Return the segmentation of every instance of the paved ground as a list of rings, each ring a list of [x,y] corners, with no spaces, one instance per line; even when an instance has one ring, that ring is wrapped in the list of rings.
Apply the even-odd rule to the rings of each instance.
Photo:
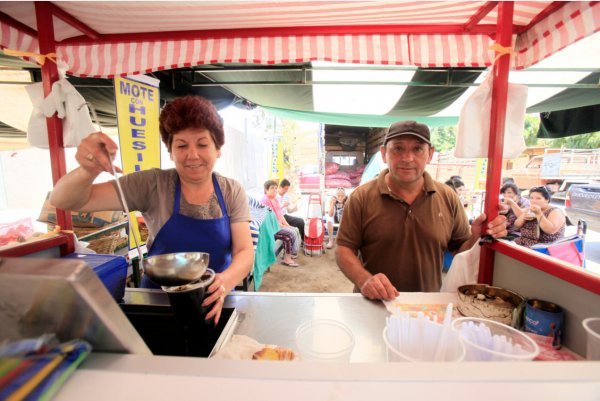
[[[353,288],[353,284],[347,279],[339,269],[335,261],[334,249],[328,249],[325,254],[318,256],[306,256],[301,254],[297,260],[300,266],[294,268],[285,266],[278,262],[272,265],[269,271],[264,274],[262,284],[258,291],[271,292],[306,292],[329,293],[343,293],[352,292]]]

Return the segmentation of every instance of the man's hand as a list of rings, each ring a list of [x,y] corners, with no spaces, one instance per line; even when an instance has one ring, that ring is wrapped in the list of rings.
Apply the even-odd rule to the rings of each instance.
[[[381,273],[378,273],[372,276],[363,283],[360,288],[361,294],[367,298],[372,300],[379,299],[387,300],[388,301],[396,298],[400,294],[397,290],[391,283],[385,274]]]
[[[471,227],[472,236],[476,236],[478,238],[484,235],[490,235],[496,239],[504,237],[508,234],[506,226],[506,217],[502,215],[498,215],[496,218],[489,222],[484,227],[484,222],[486,219],[486,215],[482,213],[472,222]]]

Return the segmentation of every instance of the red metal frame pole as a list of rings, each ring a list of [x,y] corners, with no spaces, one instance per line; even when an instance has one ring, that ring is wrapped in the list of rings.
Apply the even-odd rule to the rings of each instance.
[[[63,141],[63,131],[62,122],[56,114],[51,117],[46,119],[48,131],[48,137],[53,183],[54,185],[66,172],[66,166]],[[35,8],[37,23],[40,54],[56,53],[54,30],[51,9],[51,3],[35,1]],[[45,63],[41,68],[44,96],[48,96],[52,89],[52,84],[59,79],[57,64],[47,59]],[[70,213],[63,210],[57,209],[56,212],[57,224],[63,229],[68,230],[72,230],[72,221]],[[65,248],[61,248],[61,253],[69,253],[74,251],[74,243],[73,236],[69,236],[69,240]]]
[[[495,62],[492,70],[493,80],[489,138],[486,189],[485,212],[489,222],[498,215],[498,206],[502,169],[504,137],[508,86],[508,77],[510,65],[510,54],[504,54]],[[496,42],[503,47],[510,47],[512,43],[512,27],[514,2],[499,2]],[[485,245],[481,250],[478,282],[492,285],[494,257],[494,251]]]

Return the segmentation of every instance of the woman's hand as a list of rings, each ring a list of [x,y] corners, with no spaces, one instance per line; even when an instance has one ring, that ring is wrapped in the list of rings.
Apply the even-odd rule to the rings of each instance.
[[[232,290],[225,281],[220,273],[217,273],[213,282],[208,288],[209,293],[210,295],[204,299],[202,306],[206,307],[214,303],[214,305],[210,311],[206,314],[205,320],[209,320],[214,317],[214,322],[215,326],[218,324],[226,295]]]
[[[107,135],[101,132],[96,132],[89,135],[81,141],[77,148],[75,157],[81,168],[94,175],[97,175],[104,171],[106,171],[112,174],[112,165],[118,150],[117,144]],[[115,166],[116,172],[123,172],[120,168]]]
[[[538,220],[540,219],[542,215],[542,211],[540,206],[532,204],[531,206],[530,204],[530,212],[533,213]]]

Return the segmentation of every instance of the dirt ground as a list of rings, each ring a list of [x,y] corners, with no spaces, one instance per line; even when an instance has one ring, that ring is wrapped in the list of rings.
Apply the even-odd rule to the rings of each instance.
[[[306,256],[301,252],[297,261],[301,265],[298,267],[289,267],[281,264],[280,259],[270,267],[269,271],[265,272],[261,286],[258,291],[265,292],[306,292],[329,293],[339,293],[352,292],[353,288],[353,284],[345,277],[336,264],[335,259],[334,249],[327,249],[325,253],[319,256]]]

